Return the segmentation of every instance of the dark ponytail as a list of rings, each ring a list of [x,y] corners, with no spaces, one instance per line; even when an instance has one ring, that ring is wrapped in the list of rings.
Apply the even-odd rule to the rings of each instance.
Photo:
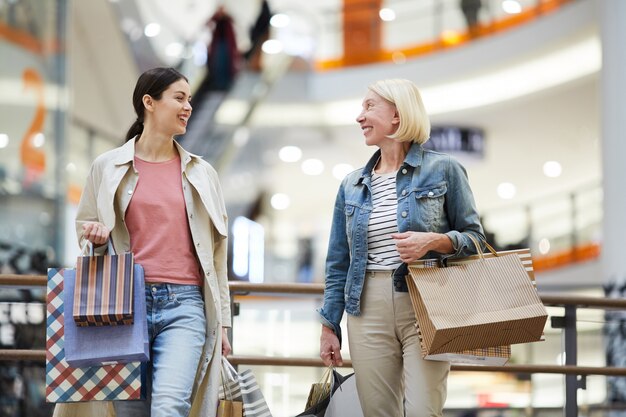
[[[144,127],[143,123],[138,120],[136,120],[131,126],[126,134],[125,140],[126,142],[135,137],[136,136],[140,136],[143,131]]]
[[[183,79],[188,82],[187,78],[173,68],[153,68],[141,74],[136,84],[133,94],[133,105],[137,118],[135,122],[130,127],[126,135],[125,141],[128,141],[143,132],[144,126],[144,120],[145,108],[143,102],[143,96],[147,94],[155,100],[160,100],[163,92],[172,84],[181,79]]]

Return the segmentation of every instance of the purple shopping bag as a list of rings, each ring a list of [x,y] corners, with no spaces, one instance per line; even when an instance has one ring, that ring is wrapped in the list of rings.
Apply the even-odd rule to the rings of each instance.
[[[118,326],[78,327],[73,318],[73,306],[76,270],[66,268],[64,277],[66,289],[64,299],[66,308],[64,312],[65,320],[65,358],[70,366],[78,367],[100,365],[110,363],[144,362],[149,360],[149,340],[147,326],[143,267],[135,263],[133,277],[133,286],[134,320],[133,324]]]

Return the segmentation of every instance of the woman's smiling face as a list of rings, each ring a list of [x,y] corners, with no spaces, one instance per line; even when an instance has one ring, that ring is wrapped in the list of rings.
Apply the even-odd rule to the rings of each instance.
[[[362,105],[362,110],[356,119],[362,130],[368,146],[379,146],[382,141],[391,140],[387,137],[395,132],[399,123],[399,117],[395,105],[381,97],[373,91],[369,90],[364,99]]]
[[[159,100],[154,101],[155,105],[154,118],[159,130],[167,131],[172,136],[181,135],[186,132],[187,124],[192,112],[190,89],[189,85],[184,79],[181,79],[171,84],[163,93]]]

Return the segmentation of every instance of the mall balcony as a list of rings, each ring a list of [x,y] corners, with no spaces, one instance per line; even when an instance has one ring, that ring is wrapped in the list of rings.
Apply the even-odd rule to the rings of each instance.
[[[213,164],[219,175],[229,216],[229,275],[233,317],[231,362],[240,369],[252,369],[274,417],[290,417],[302,412],[312,383],[319,381],[325,369],[319,357],[320,322],[316,310],[322,303],[325,261],[336,192],[344,175],[364,165],[374,151],[364,145],[356,119],[369,84],[383,78],[406,78],[418,84],[433,127],[427,147],[453,155],[465,166],[488,240],[499,251],[530,248],[537,288],[549,315],[542,342],[514,345],[507,366],[452,366],[444,416],[598,416],[626,414],[626,335],[623,329],[626,306],[626,263],[622,262],[626,205],[624,189],[626,144],[622,137],[626,127],[626,0],[483,0],[474,25],[462,12],[458,0],[331,0],[325,1],[269,0],[270,15],[263,17],[260,0],[157,2],[149,0],[0,0],[0,373],[0,417],[51,417],[53,406],[45,400],[46,276],[48,268],[73,267],[80,252],[75,236],[74,217],[94,157],[123,143],[124,134],[135,118],[131,97],[137,75],[154,66],[173,66],[188,77],[193,93],[194,116],[179,144]],[[218,59],[233,71],[214,66],[211,44],[219,41],[211,21],[219,6],[231,17],[238,49]],[[344,342],[342,374],[352,373],[349,351]],[[251,31],[257,22],[264,31]]]

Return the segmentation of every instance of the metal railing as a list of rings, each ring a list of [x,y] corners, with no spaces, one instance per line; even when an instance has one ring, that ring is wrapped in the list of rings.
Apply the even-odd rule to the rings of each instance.
[[[540,295],[542,302],[547,306],[564,307],[566,313],[560,317],[551,316],[551,324],[553,328],[562,328],[564,333],[566,365],[510,365],[500,366],[454,365],[451,369],[456,372],[470,371],[475,372],[499,372],[519,374],[561,374],[565,376],[565,388],[566,392],[564,410],[566,417],[574,417],[578,415],[577,390],[584,386],[586,376],[594,375],[626,377],[626,368],[577,366],[576,317],[578,307],[608,310],[617,309],[626,311],[626,300],[579,296]],[[305,284],[285,283],[277,284],[265,283],[261,284],[233,281],[229,283],[233,303],[236,303],[235,298],[255,294],[278,295],[322,295],[324,288],[324,284]],[[318,367],[324,366],[320,358],[305,358],[234,355],[228,358],[234,365],[295,366]],[[6,274],[0,276],[0,286],[45,286],[48,278],[42,275],[18,275]],[[33,350],[1,349],[0,354],[0,361],[45,361],[45,350]],[[352,367],[351,360],[344,360],[344,367]]]

